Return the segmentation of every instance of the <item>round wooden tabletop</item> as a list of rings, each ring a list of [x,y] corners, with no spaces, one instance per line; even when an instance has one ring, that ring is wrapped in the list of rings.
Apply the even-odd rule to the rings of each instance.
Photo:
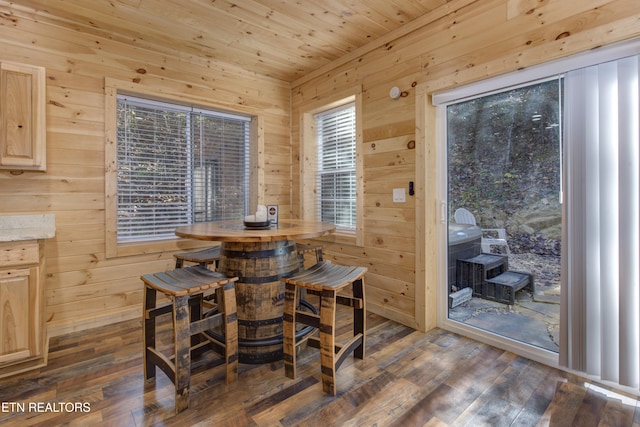
[[[211,241],[234,242],[268,242],[282,240],[291,240],[317,238],[335,232],[335,225],[326,222],[288,219],[284,219],[266,229],[252,229],[245,227],[242,220],[206,222],[177,227],[175,234],[180,237]]]

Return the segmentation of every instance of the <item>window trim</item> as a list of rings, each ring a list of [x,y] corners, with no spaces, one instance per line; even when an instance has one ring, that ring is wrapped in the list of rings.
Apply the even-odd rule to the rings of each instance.
[[[342,233],[338,231],[332,235],[339,241],[358,246],[363,246],[364,238],[363,210],[364,204],[363,152],[362,147],[363,143],[362,120],[362,89],[360,85],[334,94],[331,99],[318,100],[306,106],[301,116],[300,161],[300,218],[307,220],[317,220],[317,145],[317,136],[314,115],[351,103],[355,103],[356,127],[356,221],[355,233]]]
[[[114,79],[106,78],[105,83],[105,199],[105,258],[110,258],[182,250],[207,246],[211,243],[175,238],[140,242],[118,243],[117,238],[117,125],[116,119],[117,103],[117,95],[122,94],[181,105],[214,109],[234,113],[230,109],[211,103],[207,99],[182,93],[164,92],[160,93],[137,84]],[[264,204],[264,157],[258,155],[264,150],[264,135],[260,130],[264,128],[263,124],[264,118],[251,112],[238,110],[237,113],[251,116],[250,129],[250,143],[251,147],[250,162],[250,209],[255,208],[254,204]]]

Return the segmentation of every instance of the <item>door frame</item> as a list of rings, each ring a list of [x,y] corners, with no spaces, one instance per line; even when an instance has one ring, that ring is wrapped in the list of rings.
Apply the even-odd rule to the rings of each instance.
[[[448,252],[447,185],[447,159],[446,132],[442,115],[447,107],[437,106],[432,103],[433,95],[426,83],[416,86],[416,136],[418,144],[417,163],[424,167],[417,167],[417,182],[422,185],[424,199],[417,207],[418,234],[417,253],[425,256],[416,258],[424,261],[424,271],[417,271],[416,308],[416,320],[423,319],[427,331],[433,326],[476,340],[553,367],[559,367],[559,357],[557,353],[515,340],[484,330],[448,319],[447,276],[448,272],[447,259]]]

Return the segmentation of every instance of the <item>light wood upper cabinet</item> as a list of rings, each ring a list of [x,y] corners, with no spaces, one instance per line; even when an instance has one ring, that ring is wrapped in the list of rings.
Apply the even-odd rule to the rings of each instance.
[[[45,71],[43,67],[4,62],[0,62],[0,169],[45,171],[46,167],[46,92]]]

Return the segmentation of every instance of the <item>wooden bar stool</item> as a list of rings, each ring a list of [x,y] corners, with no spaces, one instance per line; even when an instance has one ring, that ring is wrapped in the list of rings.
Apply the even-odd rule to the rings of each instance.
[[[323,261],[323,247],[320,245],[314,245],[308,244],[296,243],[296,246],[300,268],[300,270],[304,270],[305,254],[310,254],[315,253],[316,257],[316,263]]]
[[[296,324],[299,323],[319,329],[319,337],[307,337],[308,345],[320,349],[321,367],[323,391],[336,395],[336,372],[349,353],[353,351],[356,358],[363,359],[365,351],[365,307],[364,276],[368,268],[337,265],[325,260],[291,277],[281,279],[285,284],[285,293],[283,327],[284,364],[286,377],[296,378],[296,353],[298,344],[295,340]],[[336,317],[336,304],[353,307],[353,337],[340,346],[335,344]],[[300,293],[302,289],[320,295],[319,315],[299,310]],[[352,296],[337,294],[346,287],[351,287]]]
[[[174,254],[176,261],[175,268],[182,268],[185,261],[198,264],[207,267],[211,264],[215,264],[213,270],[217,270],[219,258],[220,258],[220,246],[217,246],[209,248],[203,250]]]
[[[143,336],[144,342],[144,373],[147,380],[155,377],[156,367],[160,368],[175,385],[175,412],[180,412],[188,407],[190,381],[191,357],[212,348],[224,356],[226,365],[226,384],[236,381],[238,368],[238,328],[234,282],[239,278],[230,278],[201,266],[194,266],[141,276],[144,286]],[[156,349],[156,317],[172,312],[174,331],[173,355],[167,356]],[[217,293],[217,313],[205,316],[203,312],[203,295],[211,290]],[[170,302],[157,306],[157,291],[169,298]],[[217,335],[209,331],[218,325],[222,325],[222,332]]]

